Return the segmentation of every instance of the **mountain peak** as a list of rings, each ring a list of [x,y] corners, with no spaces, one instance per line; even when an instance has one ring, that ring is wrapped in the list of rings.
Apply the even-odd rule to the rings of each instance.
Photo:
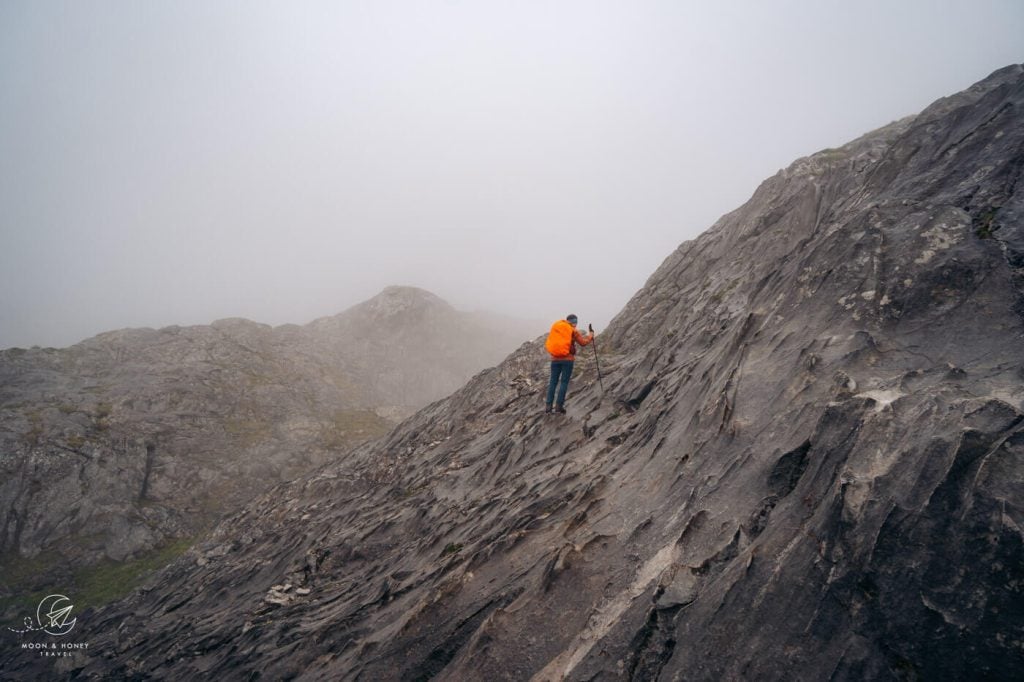
[[[375,296],[341,313],[340,317],[350,317],[354,315],[360,318],[367,317],[376,320],[385,320],[405,315],[421,315],[425,313],[439,313],[443,314],[456,313],[451,305],[435,294],[420,288],[408,286],[388,286]]]
[[[451,307],[448,303],[438,296],[422,288],[407,286],[393,285],[385,288],[378,294],[367,302],[374,302],[384,305],[425,306],[439,306],[447,308]]]

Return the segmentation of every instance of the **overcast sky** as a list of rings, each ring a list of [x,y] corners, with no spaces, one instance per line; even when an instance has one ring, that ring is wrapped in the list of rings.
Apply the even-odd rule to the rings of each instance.
[[[126,327],[202,324],[233,315],[273,324],[302,323],[340,311],[395,283],[430,289],[457,307],[552,320],[571,311],[602,328],[673,249],[746,200],[761,181],[800,156],[834,147],[973,84],[1001,66],[1024,61],[1024,3],[1019,0],[732,2],[471,1],[399,2],[1,1],[0,6],[0,346],[65,346],[102,331]]]

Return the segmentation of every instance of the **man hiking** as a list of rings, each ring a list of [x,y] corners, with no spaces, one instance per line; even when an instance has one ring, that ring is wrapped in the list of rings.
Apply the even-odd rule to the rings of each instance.
[[[578,319],[576,315],[570,314],[563,320],[559,320],[552,325],[545,347],[552,357],[550,379],[546,399],[545,413],[565,414],[564,403],[575,360],[576,345],[585,346],[593,341],[594,333],[585,336],[576,330]]]

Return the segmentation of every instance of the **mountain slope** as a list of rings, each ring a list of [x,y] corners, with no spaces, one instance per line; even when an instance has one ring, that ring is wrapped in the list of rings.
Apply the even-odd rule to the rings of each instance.
[[[1024,637],[1021,544],[1024,521],[1024,389],[1021,367],[1024,171],[1024,67],[1012,66],[920,113],[844,146],[800,160],[763,184],[748,202],[671,255],[598,340],[606,394],[599,391],[590,353],[581,356],[566,419],[540,414],[546,370],[542,346],[528,344],[448,398],[426,407],[383,438],[300,480],[279,486],[232,517],[142,590],[119,604],[80,616],[91,650],[58,662],[58,670],[88,676],[344,679],[836,679],[1010,677],[1020,670]],[[55,664],[13,653],[3,662],[18,673]]]
[[[458,312],[430,293],[409,287],[390,287],[374,298],[333,317],[305,325],[274,328],[241,319],[221,320],[208,326],[108,332],[66,349],[7,350],[0,353],[0,562],[0,602],[26,590],[81,589],[83,566],[139,558],[177,539],[193,537],[225,511],[234,510],[275,483],[292,479],[387,431],[400,417],[454,390],[477,371],[496,362],[535,330],[518,338],[511,326],[497,331],[471,314]],[[481,340],[478,350],[454,358],[438,350],[443,338]],[[405,381],[415,390],[396,390]]]

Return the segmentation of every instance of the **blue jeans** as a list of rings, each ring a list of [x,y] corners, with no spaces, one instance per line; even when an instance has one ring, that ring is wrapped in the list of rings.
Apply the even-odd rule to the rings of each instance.
[[[546,406],[551,406],[554,401],[557,387],[557,405],[560,406],[564,405],[566,395],[571,375],[572,375],[574,362],[570,360],[551,361],[551,372],[546,401]]]

